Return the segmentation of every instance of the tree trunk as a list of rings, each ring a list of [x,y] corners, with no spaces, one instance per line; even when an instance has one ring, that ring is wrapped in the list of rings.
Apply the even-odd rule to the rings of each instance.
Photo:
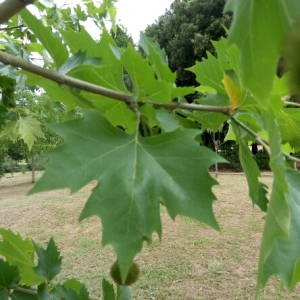
[[[34,154],[35,153],[31,152],[31,161],[32,175],[32,183],[35,183],[35,165]]]

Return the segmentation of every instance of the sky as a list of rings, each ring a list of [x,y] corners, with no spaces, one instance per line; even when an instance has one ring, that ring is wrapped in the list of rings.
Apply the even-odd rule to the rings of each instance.
[[[134,42],[138,42],[139,38],[139,33],[144,30],[148,25],[152,25],[159,16],[164,14],[165,9],[169,9],[171,4],[175,0],[119,0],[116,4],[117,10],[118,8],[117,15],[118,23],[122,24],[127,29],[129,34],[133,37]]]

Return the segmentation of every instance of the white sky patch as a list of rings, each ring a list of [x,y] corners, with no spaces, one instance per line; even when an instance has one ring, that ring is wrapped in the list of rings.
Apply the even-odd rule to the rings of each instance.
[[[117,17],[118,23],[122,24],[127,29],[129,34],[133,37],[134,42],[138,43],[140,31],[146,30],[147,25],[153,24],[157,18],[165,13],[165,9],[169,9],[171,4],[175,0],[151,0],[153,1],[145,0],[120,0],[116,3],[117,11]]]

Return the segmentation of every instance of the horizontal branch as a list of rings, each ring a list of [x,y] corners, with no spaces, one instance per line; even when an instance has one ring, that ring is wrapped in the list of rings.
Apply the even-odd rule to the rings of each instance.
[[[38,295],[37,291],[33,290],[20,287],[13,288],[15,289],[13,290],[17,291],[27,294],[36,296]]]
[[[178,103],[158,103],[154,101],[146,100],[147,101],[143,101],[143,103],[148,104],[155,105],[169,109],[173,110],[178,109],[185,109],[195,111],[202,111],[215,112],[222,113],[228,115],[232,107],[228,106],[220,106],[202,105],[198,104]]]
[[[10,26],[4,27],[0,27],[0,31],[6,31],[14,29],[22,28],[27,27],[27,26],[23,24],[21,25],[14,26],[8,27]]]
[[[233,116],[230,116],[230,118],[234,123],[242,128],[251,135],[255,138],[255,140],[265,148],[269,155],[271,154],[269,146],[267,141],[264,140],[260,135],[256,133],[243,123]],[[290,160],[295,162],[300,163],[300,159],[299,159],[288,154],[284,152],[282,152],[284,156]]]
[[[28,5],[33,3],[36,0],[5,0],[4,2],[0,3],[0,24],[1,24],[7,21],[13,16]]]
[[[61,74],[57,72],[40,67],[22,59],[6,53],[1,51],[0,52],[0,62],[1,62],[7,65],[11,65],[22,69],[51,80],[61,85],[67,85],[97,94],[118,100],[130,104],[132,101],[131,96],[121,93],[93,84],[84,81],[68,76]]]
[[[132,95],[125,94],[112,90],[93,84],[65,75],[59,73],[52,70],[45,69],[22,59],[6,53],[1,51],[0,52],[0,62],[17,67],[35,74],[51,80],[61,85],[66,85],[84,90],[89,92],[107,97],[113,99],[125,102],[127,105],[131,105],[132,101]],[[196,111],[202,111],[217,112],[227,114],[230,112],[230,106],[221,107],[215,106],[197,105],[199,104],[163,103],[156,102],[154,101],[147,100],[142,103],[154,105],[161,107],[169,109],[186,109]]]

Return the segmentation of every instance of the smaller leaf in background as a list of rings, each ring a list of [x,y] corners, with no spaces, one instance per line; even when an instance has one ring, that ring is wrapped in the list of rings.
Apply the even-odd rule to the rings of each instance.
[[[15,288],[19,282],[21,277],[20,278],[18,267],[14,266],[10,266],[8,262],[1,259],[0,260],[0,299],[3,300],[8,300],[9,298],[9,290]]]
[[[18,122],[14,121],[11,121],[7,123],[0,135],[0,138],[4,136],[6,136],[12,140],[14,142],[18,139],[19,133],[18,126]]]
[[[261,177],[261,174],[246,141],[242,138],[239,129],[233,123],[233,126],[236,138],[239,145],[239,158],[247,179],[249,190],[249,195],[252,200],[253,205],[257,205],[261,210],[265,212],[267,211],[268,199],[266,196],[267,192],[267,186],[259,181],[259,177]]]
[[[19,234],[15,234],[10,230],[0,228],[0,234],[2,237],[2,241],[0,241],[0,255],[4,256],[10,265],[17,266],[19,270],[21,277],[20,283],[25,284],[30,286],[42,282],[42,279],[37,276],[33,271],[34,263],[34,248],[32,242],[27,238],[23,240]]]
[[[104,278],[102,281],[102,288],[103,296],[103,300],[116,300],[116,297],[114,289],[114,285],[112,284]]]
[[[203,59],[203,61],[201,62],[196,62],[196,64],[192,67],[185,70],[187,70],[192,72],[196,75],[196,79],[201,85],[208,86],[213,89],[219,93],[223,94],[227,94],[223,84],[222,85],[222,81],[224,74],[224,73],[221,62],[211,54],[207,51],[207,59]]]
[[[61,270],[61,264],[62,258],[60,257],[60,253],[58,250],[52,237],[51,238],[47,246],[47,249],[44,249],[33,242],[38,258],[38,265],[32,269],[35,271],[36,275],[37,274],[47,282],[47,283],[55,277]]]
[[[243,97],[242,93],[238,86],[235,83],[230,77],[229,75],[225,74],[224,73],[224,77],[222,81],[225,87],[227,93],[229,97],[231,104],[231,110],[234,110],[238,108],[242,105]]]
[[[24,118],[20,118],[18,121],[19,132],[20,136],[28,146],[28,147],[30,151],[34,143],[37,139],[37,137],[41,138],[45,138],[44,134],[40,126],[38,121],[30,116],[28,116]]]

